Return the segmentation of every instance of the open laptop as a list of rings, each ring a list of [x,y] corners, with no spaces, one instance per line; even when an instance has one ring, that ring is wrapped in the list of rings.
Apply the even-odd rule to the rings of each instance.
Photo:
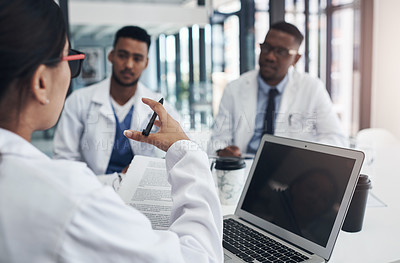
[[[234,215],[224,216],[224,234],[223,241],[225,257],[225,262],[323,262],[329,260],[356,186],[364,156],[363,152],[348,149],[268,135],[264,135],[257,152]]]

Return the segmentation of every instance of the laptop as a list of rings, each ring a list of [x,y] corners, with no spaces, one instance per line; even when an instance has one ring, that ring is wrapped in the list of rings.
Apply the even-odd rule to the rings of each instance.
[[[242,193],[234,214],[224,217],[224,230],[223,241],[225,262],[324,262],[328,261],[331,255],[358,180],[359,174],[365,155],[359,151],[269,135],[264,135],[255,157]]]

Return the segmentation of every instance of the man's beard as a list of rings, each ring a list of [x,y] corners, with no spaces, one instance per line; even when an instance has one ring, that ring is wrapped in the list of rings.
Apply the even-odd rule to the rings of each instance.
[[[139,79],[139,77],[135,80],[130,83],[125,83],[120,80],[117,76],[116,73],[115,75],[113,70],[112,76],[111,76],[113,80],[115,80],[118,84],[118,85],[127,87],[134,86],[138,83]]]

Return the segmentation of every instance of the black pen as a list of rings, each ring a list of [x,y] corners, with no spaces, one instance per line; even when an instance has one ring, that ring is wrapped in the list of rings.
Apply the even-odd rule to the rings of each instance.
[[[144,136],[148,136],[154,124],[154,122],[157,116],[157,114],[158,113],[154,112],[146,128],[147,129],[143,129],[142,133]],[[163,98],[161,98],[158,102],[162,104],[163,104]]]

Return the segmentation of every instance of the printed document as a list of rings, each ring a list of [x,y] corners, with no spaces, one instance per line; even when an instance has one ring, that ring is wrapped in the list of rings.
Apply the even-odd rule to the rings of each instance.
[[[150,220],[154,229],[162,230],[169,228],[169,220],[172,206],[171,187],[167,180],[167,174],[166,170],[165,159],[136,155],[135,155],[126,174],[121,183],[118,193],[125,203],[137,209],[147,216]]]

